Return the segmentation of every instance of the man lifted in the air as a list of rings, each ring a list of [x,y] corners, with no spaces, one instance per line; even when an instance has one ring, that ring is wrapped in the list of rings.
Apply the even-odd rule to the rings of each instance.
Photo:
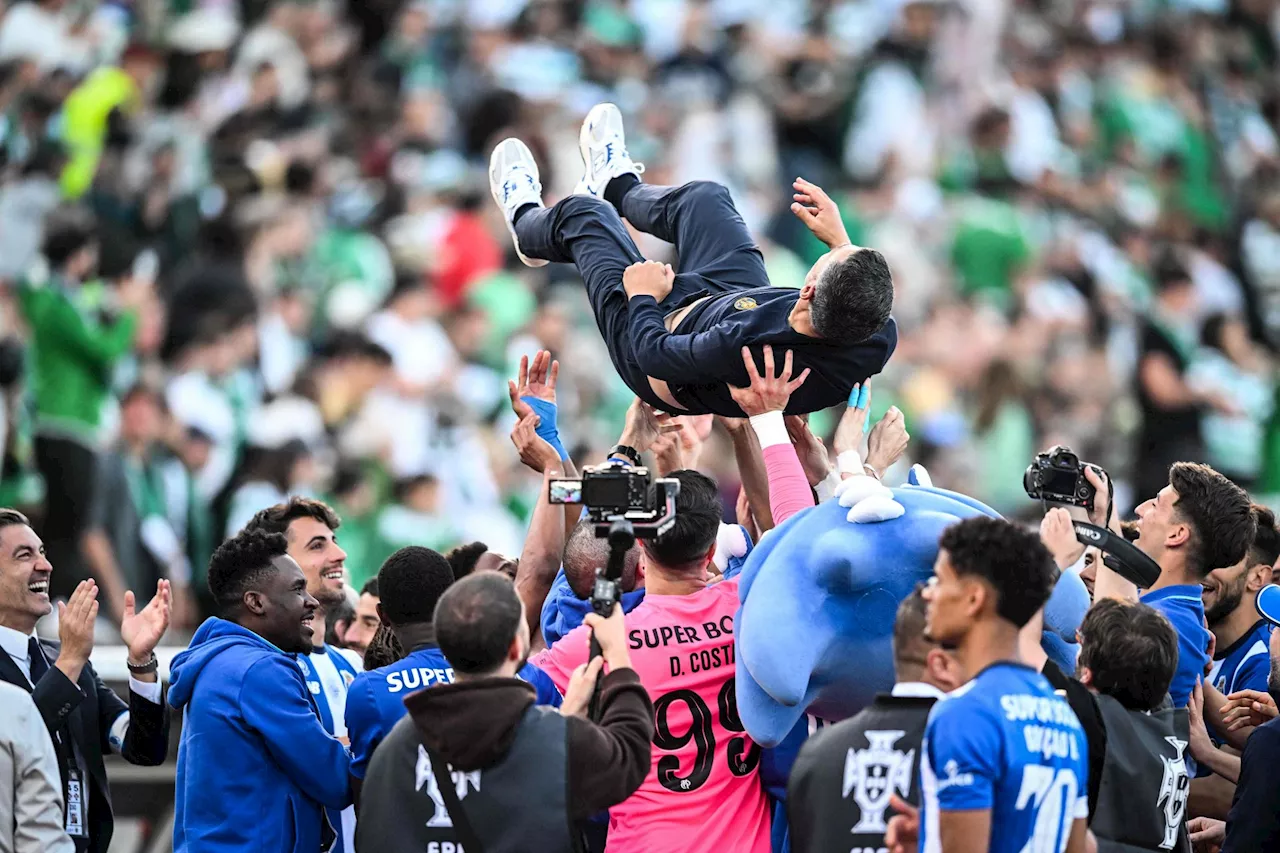
[[[748,386],[743,350],[748,347],[758,367],[764,364],[763,347],[793,352],[795,376],[809,375],[789,400],[788,414],[806,413],[846,402],[853,386],[880,372],[897,345],[896,325],[890,316],[894,284],[880,252],[851,245],[836,206],[819,187],[797,178],[792,210],[830,249],[810,270],[801,289],[770,286],[761,254],[723,185],[697,181],[678,187],[648,186],[639,180],[644,168],[627,154],[621,116],[614,104],[599,104],[587,115],[579,139],[586,171],[574,194],[547,210],[542,202],[538,168],[529,149],[517,139],[504,139],[492,153],[489,172],[492,194],[502,209],[520,257],[530,267],[552,261],[575,264],[585,283],[597,322],[618,373],[636,395],[655,408],[675,414],[714,414],[743,417],[728,388]],[[621,217],[640,230],[676,245],[680,272],[662,263],[643,260]]]

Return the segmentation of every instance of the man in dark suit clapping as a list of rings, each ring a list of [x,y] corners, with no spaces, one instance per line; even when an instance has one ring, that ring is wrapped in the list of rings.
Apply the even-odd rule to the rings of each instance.
[[[52,611],[48,590],[52,569],[42,542],[21,512],[0,508],[0,675],[0,679],[29,690],[51,736],[57,754],[66,806],[65,826],[79,853],[107,853],[113,831],[113,818],[103,753],[111,748],[134,765],[161,765],[167,754],[169,717],[160,686],[154,649],[168,627],[171,602],[169,582],[160,580],[156,595],[145,609],[136,612],[133,594],[127,592],[120,634],[128,649],[130,696],[127,704],[106,686],[88,661],[93,648],[98,589],[92,579],[80,583],[67,604],[59,606],[59,643],[37,640],[35,622]]]

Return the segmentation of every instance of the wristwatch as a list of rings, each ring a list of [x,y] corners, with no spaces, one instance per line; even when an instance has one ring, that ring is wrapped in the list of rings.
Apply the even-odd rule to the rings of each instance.
[[[136,665],[126,659],[126,664],[130,673],[138,675],[156,673],[158,670],[158,660],[153,651],[149,660],[145,663],[140,665]]]
[[[639,467],[641,463],[641,455],[639,451],[632,447],[621,444],[617,444],[610,450],[609,457],[622,456],[629,460],[632,465]]]

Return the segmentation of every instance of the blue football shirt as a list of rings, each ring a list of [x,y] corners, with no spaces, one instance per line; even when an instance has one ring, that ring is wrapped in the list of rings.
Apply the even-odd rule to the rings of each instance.
[[[1248,632],[1225,650],[1216,650],[1209,680],[1218,691],[1226,695],[1243,690],[1254,690],[1267,693],[1270,669],[1269,646],[1272,626],[1264,620],[1259,620]]]
[[[1210,634],[1205,622],[1201,587],[1197,585],[1174,585],[1143,594],[1140,600],[1164,614],[1172,624],[1178,636],[1178,663],[1169,691],[1174,708],[1185,708],[1188,704],[1196,683],[1203,678],[1205,668],[1209,662],[1208,652]]]
[[[1086,737],[1073,711],[1040,673],[1015,662],[993,664],[932,708],[922,744],[921,781],[923,804],[919,849],[924,853],[940,851],[940,812],[986,810],[991,811],[991,834],[988,850],[997,853],[1062,853],[1075,819],[1088,817],[1088,762]]]
[[[396,663],[359,674],[348,689],[346,708],[346,722],[352,755],[351,772],[353,776],[363,779],[374,750],[406,712],[403,701],[410,693],[439,684],[451,683],[455,680],[452,668],[437,646],[432,645],[414,651]],[[559,707],[564,699],[551,679],[536,667],[526,664],[517,675],[535,688],[537,704]]]

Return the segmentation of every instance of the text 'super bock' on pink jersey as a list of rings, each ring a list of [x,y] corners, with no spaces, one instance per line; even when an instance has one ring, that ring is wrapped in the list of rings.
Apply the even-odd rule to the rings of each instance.
[[[770,821],[767,803],[758,772],[760,749],[745,732],[739,717],[735,698],[733,620],[739,602],[736,578],[685,596],[648,595],[626,618],[631,660],[655,707],[655,736],[651,770],[641,787],[628,800],[610,810],[608,853],[723,853],[770,853]],[[582,625],[530,661],[548,674],[563,693],[574,669],[588,659],[589,629]]]

